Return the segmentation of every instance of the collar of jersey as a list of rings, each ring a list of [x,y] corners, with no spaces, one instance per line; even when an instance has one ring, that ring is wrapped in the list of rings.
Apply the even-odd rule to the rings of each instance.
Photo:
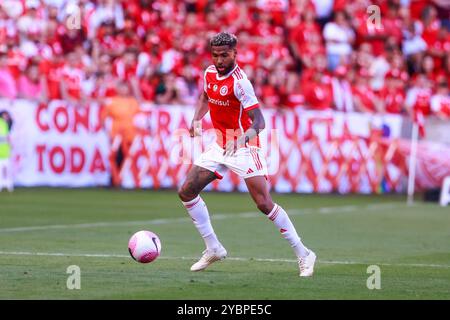
[[[237,69],[238,65],[237,63],[236,66],[227,74],[223,76],[219,76],[218,72],[217,74],[216,72],[216,79],[218,80],[222,80],[227,78],[228,77]]]

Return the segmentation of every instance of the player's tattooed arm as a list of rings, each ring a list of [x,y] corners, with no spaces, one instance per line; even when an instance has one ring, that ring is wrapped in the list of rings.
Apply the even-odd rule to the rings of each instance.
[[[201,135],[201,121],[202,119],[209,110],[208,107],[208,98],[206,92],[203,92],[202,96],[201,94],[195,111],[194,117],[191,123],[191,126],[189,130],[190,132],[190,136],[192,137]]]
[[[258,135],[265,127],[265,121],[262,113],[259,107],[251,110],[247,111],[247,113],[252,121],[252,124],[250,128],[246,130],[244,134],[238,138],[237,142],[231,141],[227,142],[224,153],[224,155],[228,156],[234,154],[238,148],[242,147],[247,145],[249,141]]]
[[[239,141],[244,145],[246,145],[250,140],[258,135],[265,127],[265,121],[262,113],[259,107],[254,109],[250,110],[247,113],[252,121],[252,125],[251,126],[244,134],[241,138],[243,140]]]

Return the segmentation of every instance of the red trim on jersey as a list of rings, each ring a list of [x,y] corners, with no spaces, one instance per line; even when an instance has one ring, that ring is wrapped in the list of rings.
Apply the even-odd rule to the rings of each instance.
[[[217,172],[218,171],[214,171],[214,173],[218,179],[222,179],[224,177]]]
[[[249,107],[244,109],[245,111],[249,111],[255,109],[259,107],[259,103],[257,103]]]
[[[240,71],[240,69],[238,66],[236,69],[232,74],[235,75],[238,80],[243,79],[243,77]]]

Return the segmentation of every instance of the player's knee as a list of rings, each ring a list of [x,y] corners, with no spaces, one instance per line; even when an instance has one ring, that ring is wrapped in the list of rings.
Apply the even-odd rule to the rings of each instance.
[[[184,202],[187,202],[193,200],[198,194],[187,185],[185,184],[183,184],[178,190],[178,195],[180,199]]]
[[[187,193],[183,184],[182,186],[178,188],[178,195],[181,200],[184,201],[189,201],[185,199],[187,199]]]
[[[273,208],[274,205],[271,199],[269,198],[262,198],[256,202],[257,208],[266,215],[270,213]]]

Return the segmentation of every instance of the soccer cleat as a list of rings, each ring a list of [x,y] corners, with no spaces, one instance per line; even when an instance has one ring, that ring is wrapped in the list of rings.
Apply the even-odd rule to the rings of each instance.
[[[225,259],[227,255],[227,253],[226,249],[222,246],[219,247],[214,249],[208,249],[204,251],[203,250],[203,255],[200,259],[199,261],[192,265],[190,270],[193,271],[201,271],[205,269],[211,264],[217,261],[219,261]]]
[[[307,257],[301,258],[298,259],[298,263],[300,271],[299,277],[308,277],[313,275],[314,270],[314,266],[316,259],[316,255],[311,249]]]

